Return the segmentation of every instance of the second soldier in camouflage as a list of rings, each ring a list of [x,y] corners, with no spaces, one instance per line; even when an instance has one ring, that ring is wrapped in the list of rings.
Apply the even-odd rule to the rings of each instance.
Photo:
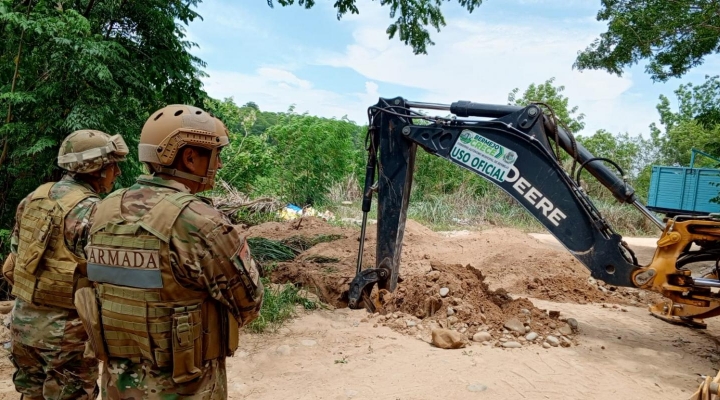
[[[23,400],[83,400],[97,398],[98,360],[86,356],[85,348],[88,337],[73,305],[73,295],[77,287],[87,285],[84,247],[100,193],[109,192],[120,173],[117,162],[122,161],[127,153],[127,147],[120,136],[110,136],[100,131],[82,130],[71,133],[62,143],[58,158],[58,165],[68,171],[60,181],[44,184],[24,199],[17,208],[16,223],[11,236],[11,253],[3,267],[3,275],[13,285],[12,293],[16,298],[11,321],[11,360],[16,368],[12,381]]]

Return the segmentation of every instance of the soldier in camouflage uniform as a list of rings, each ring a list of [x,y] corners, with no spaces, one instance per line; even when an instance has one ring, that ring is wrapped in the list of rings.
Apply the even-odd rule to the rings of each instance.
[[[116,400],[214,400],[227,399],[226,357],[231,356],[238,346],[239,328],[257,318],[262,304],[264,289],[259,279],[259,273],[242,232],[208,202],[194,195],[213,187],[216,172],[221,166],[219,152],[229,141],[227,130],[222,122],[201,109],[184,105],[171,105],[155,112],[144,125],[140,138],[139,157],[152,173],[139,177],[132,187],[114,192],[99,204],[86,251],[88,255],[88,277],[94,284],[94,289],[81,289],[76,298],[81,317],[89,332],[94,352],[103,362],[101,385],[102,398]]]
[[[12,293],[16,298],[11,321],[11,360],[16,368],[12,379],[23,400],[95,399],[98,394],[97,380],[98,376],[97,360],[83,356],[88,337],[73,305],[73,292],[80,286],[90,286],[84,277],[86,266],[84,248],[94,211],[99,200],[98,193],[109,193],[120,171],[117,163],[125,158],[128,149],[121,137],[94,130],[81,130],[72,133],[64,140],[59,151],[58,165],[67,171],[61,180],[44,184],[24,199],[17,208],[16,220],[11,239],[11,252],[3,267],[3,275],[13,286]]]

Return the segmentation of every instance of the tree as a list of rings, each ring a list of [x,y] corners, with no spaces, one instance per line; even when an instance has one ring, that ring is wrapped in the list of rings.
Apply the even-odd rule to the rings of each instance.
[[[669,102],[665,96],[660,95],[661,103],[658,108],[661,118],[661,122],[667,126],[671,127],[682,121],[694,120],[704,127],[709,129],[720,123],[720,80],[718,76],[707,76],[706,74],[704,83],[696,86],[691,83],[682,85],[674,92],[677,97],[679,105],[677,113],[671,112],[669,106]]]
[[[274,165],[273,151],[268,142],[267,136],[263,131],[259,134],[251,134],[260,112],[259,108],[253,101],[239,108],[230,97],[220,101],[209,97],[205,102],[205,109],[224,122],[230,133],[230,144],[221,151],[224,166],[219,172],[219,177],[242,192],[249,194],[253,192],[259,178],[268,174],[272,169]]]
[[[706,82],[696,86],[691,83],[681,85],[675,92],[678,105],[677,112],[671,109],[670,100],[662,94],[657,109],[660,115],[660,122],[664,127],[663,131],[655,125],[651,125],[652,135],[660,149],[663,163],[673,165],[688,165],[691,157],[691,151],[693,147],[715,155],[720,155],[720,79],[716,76],[706,76]]]
[[[441,10],[442,3],[447,0],[380,0],[381,6],[390,6],[390,18],[396,19],[388,27],[386,32],[391,40],[396,34],[403,43],[411,46],[415,54],[427,54],[427,46],[436,44],[431,40],[427,29],[428,25],[434,28],[439,32],[441,26],[447,26]],[[356,4],[358,0],[336,0],[334,6],[337,11],[337,19],[339,20],[348,13],[359,14],[359,10]],[[471,13],[482,4],[482,0],[457,0],[460,5],[464,7]],[[310,10],[315,4],[315,0],[298,0],[298,5]],[[286,6],[294,4],[296,0],[276,0],[279,5]],[[273,0],[267,0],[268,6],[273,7]]]
[[[351,174],[358,174],[364,165],[363,154],[353,143],[353,139],[364,129],[350,121],[323,118],[305,115],[298,115],[291,112],[283,116],[281,123],[273,126],[266,131],[270,142],[274,144],[273,153],[273,168],[265,174],[273,181],[266,181],[266,187],[259,189],[267,194],[277,194],[286,200],[302,206],[307,205],[316,205],[325,201],[327,193],[332,184],[346,178]],[[275,193],[266,193],[273,190]]]
[[[578,106],[570,107],[568,98],[561,93],[566,89],[563,85],[558,86],[554,86],[555,77],[552,77],[543,83],[538,85],[533,83],[523,92],[522,97],[518,98],[519,88],[513,89],[508,95],[508,104],[512,105],[525,106],[534,102],[540,102],[545,103],[550,106],[558,119],[573,132],[577,132],[583,129],[585,125],[583,121],[585,115],[582,113],[578,113]]]
[[[645,70],[656,81],[666,81],[670,78],[683,76],[688,70],[703,63],[706,56],[720,52],[720,0],[602,0],[602,7],[597,16],[597,21],[608,21],[607,31],[580,53],[576,59],[575,66],[580,69],[601,69],[621,76],[624,69],[642,60],[649,60]]]
[[[121,1],[103,2],[91,0],[83,2],[60,2],[44,0],[0,0],[0,101],[3,123],[0,127],[0,227],[9,227],[18,202],[43,181],[58,178],[62,171],[54,165],[58,147],[63,138],[74,130],[88,128],[123,134],[131,150],[130,161],[122,164],[123,175],[118,182],[123,186],[132,182],[142,168],[135,160],[139,133],[149,113],[169,103],[182,103],[200,106],[205,95],[200,80],[204,63],[188,52],[195,45],[185,39],[184,26],[200,16],[192,10],[199,0],[172,1],[150,0],[141,2]]]

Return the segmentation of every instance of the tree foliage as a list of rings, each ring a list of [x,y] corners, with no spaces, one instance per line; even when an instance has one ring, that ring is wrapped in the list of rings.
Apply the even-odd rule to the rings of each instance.
[[[256,184],[265,174],[273,168],[273,151],[264,130],[258,134],[253,132],[258,120],[258,115],[267,114],[278,115],[274,113],[263,113],[255,103],[240,107],[235,104],[232,98],[227,98],[221,101],[209,97],[205,102],[205,109],[210,112],[224,122],[230,132],[230,144],[224,148],[221,154],[224,166],[219,173],[220,178],[224,180],[237,189],[245,193],[251,193],[255,190]]]
[[[513,89],[508,95],[508,104],[522,106],[526,106],[532,103],[540,102],[549,105],[552,109],[556,117],[572,132],[577,132],[583,129],[585,125],[583,121],[585,116],[583,113],[578,113],[578,106],[569,107],[569,99],[562,94],[566,87],[562,85],[554,86],[555,78],[553,77],[541,84],[531,84],[523,93],[521,97],[517,97],[519,92],[519,88]]]
[[[221,178],[243,192],[254,195],[272,195],[301,206],[323,203],[332,185],[352,175],[359,177],[364,170],[364,135],[367,129],[345,119],[338,120],[297,114],[292,107],[285,113],[263,112],[255,102],[237,106],[231,97],[223,100],[206,99],[205,108],[226,123],[230,132],[231,142],[222,152],[224,166],[219,173]],[[261,123],[269,125],[256,134],[256,129],[261,117],[265,117]]]
[[[575,66],[581,69],[600,69],[620,75],[625,68],[647,59],[646,71],[657,81],[665,81],[673,77],[680,77],[692,68],[702,64],[706,56],[720,52],[720,0],[602,0],[602,7],[597,16],[597,21],[608,21],[608,30],[578,55]]]
[[[680,165],[685,166],[689,164],[693,147],[711,154],[720,156],[720,79],[716,76],[707,76],[704,83],[696,86],[691,83],[681,85],[675,92],[678,107],[676,111],[671,108],[670,100],[664,95],[660,95],[660,102],[657,107],[660,117],[662,129],[653,124],[651,128],[653,137],[656,141],[662,156],[662,162],[669,165]]]
[[[185,39],[184,26],[200,16],[192,9],[199,0],[172,1],[151,0],[140,2],[125,1],[94,1],[60,2],[41,0],[0,0],[0,103],[3,123],[0,127],[0,225],[9,227],[17,202],[43,181],[58,178],[61,172],[54,162],[60,142],[71,132],[78,129],[98,129],[113,134],[122,133],[132,151],[130,160],[136,159],[137,140],[144,121],[152,111],[169,103],[201,104],[204,94],[200,80],[203,62],[188,52],[194,44]],[[119,183],[126,186],[141,171],[138,163],[129,161],[122,165],[124,174]]]
[[[324,202],[332,184],[342,180],[351,174],[358,174],[362,171],[363,155],[356,145],[357,139],[364,134],[364,129],[345,119],[340,120],[323,118],[306,115],[288,114],[282,122],[269,128],[266,132],[269,140],[273,145],[273,167],[267,175],[276,179],[266,186],[266,190],[273,190],[284,199],[299,205],[312,205]]]
[[[431,40],[428,27],[434,28],[439,32],[440,28],[446,26],[446,22],[440,8],[446,0],[380,0],[381,6],[388,6],[390,10],[390,18],[395,20],[387,27],[386,32],[391,40],[396,36],[406,45],[410,45],[415,54],[427,54],[427,47],[436,44]],[[340,20],[345,14],[360,14],[357,5],[357,0],[336,0],[334,6],[337,11],[337,19]],[[471,13],[482,4],[482,0],[457,0],[459,4]],[[298,5],[308,9],[312,8],[315,4],[315,0],[298,0]],[[293,5],[296,0],[276,0],[279,5],[286,6]],[[273,0],[267,0],[268,6],[273,7]]]

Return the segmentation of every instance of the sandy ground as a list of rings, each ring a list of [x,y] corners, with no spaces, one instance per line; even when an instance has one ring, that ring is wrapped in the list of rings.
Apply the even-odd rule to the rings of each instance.
[[[580,324],[579,345],[568,348],[539,348],[503,349],[475,344],[463,349],[449,350],[438,349],[428,343],[381,326],[373,329],[373,322],[359,322],[368,314],[363,310],[342,310],[315,312],[301,317],[276,334],[245,336],[241,352],[229,363],[230,399],[512,399],[684,399],[697,387],[699,374],[712,371],[713,363],[704,356],[716,356],[715,338],[720,332],[720,321],[710,321],[708,330],[704,332],[671,325],[649,316],[643,308],[626,307],[627,312],[598,305],[551,304],[540,300],[533,300],[538,306],[549,306],[576,317]]]
[[[335,308],[309,312],[298,310],[298,317],[274,334],[243,334],[240,351],[228,361],[229,399],[512,399],[685,399],[696,389],[702,374],[716,374],[720,359],[717,340],[720,336],[720,319],[707,320],[708,330],[697,330],[668,324],[649,315],[646,305],[658,299],[653,294],[622,288],[610,288],[589,278],[589,272],[548,235],[528,235],[512,229],[436,233],[409,220],[406,232],[401,274],[405,279],[397,292],[406,313],[396,318],[346,308],[342,290],[353,277],[358,229],[332,227],[319,220],[309,220],[296,230],[293,224],[268,223],[250,229],[250,235],[280,239],[298,235],[339,234],[342,239],[312,247],[292,262],[280,264],[271,278],[277,283],[290,282],[302,284]],[[544,348],[540,342],[527,342],[496,325],[497,311],[486,309],[490,288],[532,301],[530,312],[560,311],[560,319],[575,318],[580,329],[571,336],[572,346]],[[430,330],[439,324],[471,338],[475,332],[487,331],[494,339],[483,344],[469,340],[465,349],[443,350],[430,344]],[[12,367],[4,356],[0,360],[0,400],[18,399],[11,382]],[[433,316],[414,315],[411,302],[422,302],[425,296],[443,304]],[[643,264],[652,256],[652,238],[631,243]],[[554,323],[535,318],[532,327],[543,334],[556,334]],[[374,233],[368,230],[365,265],[373,264]],[[329,264],[310,262],[310,254],[336,258],[337,262]],[[467,279],[468,270],[484,277],[489,289],[477,288],[479,278]],[[520,348],[505,349],[499,346],[506,340],[519,340]],[[435,294],[443,284],[452,290],[446,299]],[[503,308],[508,318],[516,316],[517,308]],[[437,268],[438,263],[458,265],[451,268]],[[455,306],[454,321],[446,310]],[[0,338],[7,339],[6,333],[0,326]],[[410,319],[418,326],[405,327]]]

